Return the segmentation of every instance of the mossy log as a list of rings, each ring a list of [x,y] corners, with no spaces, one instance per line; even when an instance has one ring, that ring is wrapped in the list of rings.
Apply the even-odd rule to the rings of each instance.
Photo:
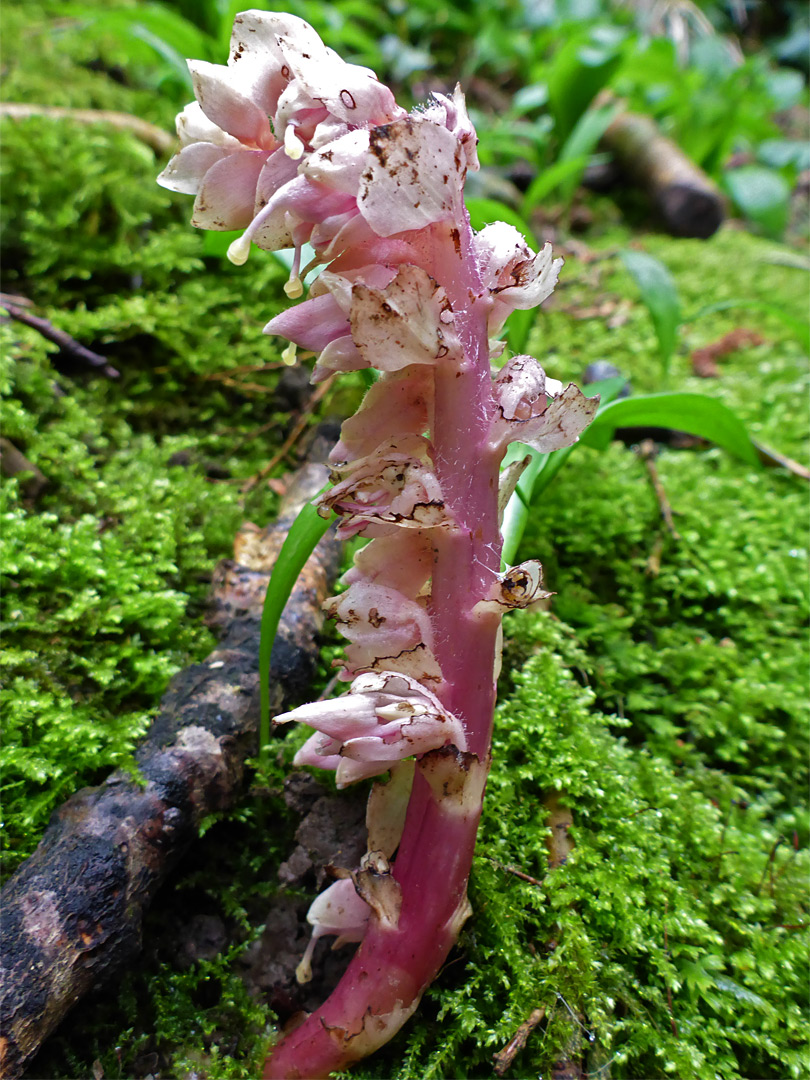
[[[118,770],[99,787],[84,789],[72,796],[55,814],[37,850],[8,882],[0,897],[3,913],[0,955],[5,977],[0,1002],[0,1077],[17,1077],[48,1035],[85,994],[117,973],[140,950],[143,915],[163,880],[198,833],[200,822],[209,814],[229,809],[245,791],[245,758],[256,753],[259,709],[258,657],[262,603],[272,565],[297,511],[325,482],[324,466],[306,465],[296,473],[284,499],[280,519],[263,531],[248,525],[236,536],[234,561],[221,562],[214,573],[211,624],[222,632],[219,646],[202,662],[180,672],[169,685],[158,715],[136,755],[140,778]],[[321,604],[331,590],[339,564],[339,545],[330,532],[323,538],[298,580],[276,638],[271,676],[271,708],[280,712],[304,696],[317,658],[317,635],[322,623]]]
[[[651,117],[623,112],[610,124],[602,139],[602,147],[613,155],[623,174],[646,193],[661,214],[666,226],[674,235],[706,239],[716,232],[724,218],[724,205],[720,193],[703,171],[671,140],[662,135]]]

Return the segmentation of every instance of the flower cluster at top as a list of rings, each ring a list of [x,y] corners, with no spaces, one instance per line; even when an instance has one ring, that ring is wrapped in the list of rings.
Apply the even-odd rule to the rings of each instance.
[[[337,372],[376,368],[380,373],[330,456],[333,486],[320,500],[324,513],[337,512],[340,536],[370,538],[345,578],[347,589],[326,605],[348,640],[341,677],[353,685],[339,700],[305,706],[279,719],[302,721],[317,729],[296,760],[336,770],[339,785],[388,771],[403,758],[450,746],[467,751],[472,709],[463,710],[448,626],[453,619],[474,640],[476,625],[489,626],[509,607],[524,606],[545,595],[536,563],[498,574],[497,470],[507,444],[515,439],[544,452],[572,444],[593,415],[597,402],[549,379],[531,356],[512,357],[491,377],[490,361],[504,350],[497,336],[512,310],[536,308],[552,291],[561,265],[547,245],[535,255],[515,227],[497,222],[474,234],[463,204],[465,172],[477,168],[476,137],[461,94],[433,94],[427,105],[407,114],[371,71],[342,61],[305,22],[292,15],[250,10],[236,16],[227,66],[190,61],[196,99],[177,118],[181,148],[159,178],[164,187],[195,196],[192,223],[204,229],[244,230],[228,251],[233,263],[245,262],[252,244],[269,251],[292,247],[296,254],[286,292],[292,300],[303,296],[306,275],[321,266],[305,300],[272,319],[265,331],[286,338],[285,360],[299,347],[316,355],[313,382]],[[452,536],[469,538],[469,569],[462,575]],[[447,589],[457,577],[457,595],[436,600],[437,573]],[[315,259],[301,267],[303,245],[312,247]]]

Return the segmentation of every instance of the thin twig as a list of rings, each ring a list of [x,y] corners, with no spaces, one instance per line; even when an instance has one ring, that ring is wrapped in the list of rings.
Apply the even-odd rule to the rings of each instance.
[[[249,392],[267,394],[274,394],[276,390],[275,386],[270,386],[249,382],[243,382],[230,376],[230,374],[223,374],[219,380],[223,386],[235,389],[241,392]]]
[[[240,489],[242,493],[246,493],[253,489],[260,481],[264,479],[289,452],[305,429],[314,408],[325,396],[331,386],[336,376],[332,375],[320,384],[308,400],[299,418],[282,446],[279,450],[262,469],[247,480]]]
[[[539,887],[543,887],[543,882],[523,872],[511,865],[503,864],[492,858],[488,858],[488,861],[497,868],[503,871],[511,874],[526,882]]]
[[[494,1069],[495,1075],[502,1078],[519,1052],[524,1048],[531,1033],[539,1024],[545,1016],[545,1008],[539,1008],[532,1011],[529,1017],[521,1024],[508,1044],[501,1050],[493,1055]]]
[[[673,512],[654,462],[657,451],[654,441],[650,439],[643,439],[639,446],[637,453],[645,464],[657,499],[661,515],[673,539],[678,540],[680,537],[674,525]]]
[[[755,891],[756,895],[760,895],[766,877],[770,868],[771,873],[771,894],[773,890],[773,865],[777,850],[785,840],[784,836],[779,836],[772,847],[764,868],[759,882]]]
[[[129,131],[160,154],[167,154],[176,146],[175,137],[153,124],[139,117],[124,112],[108,110],[82,109],[22,103],[10,103],[2,102],[0,106],[0,116],[7,116],[14,119],[26,119],[32,117],[67,120],[85,124],[101,123],[122,130]]]
[[[119,378],[119,372],[109,364],[105,357],[90,350],[64,331],[58,329],[46,319],[36,316],[25,310],[16,302],[7,295],[0,293],[0,306],[7,312],[8,316],[30,327],[58,346],[60,350],[77,360],[101,371],[108,378]]]

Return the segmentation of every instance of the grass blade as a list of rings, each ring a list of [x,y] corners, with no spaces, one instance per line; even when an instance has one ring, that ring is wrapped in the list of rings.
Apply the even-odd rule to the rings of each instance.
[[[658,343],[665,379],[668,374],[671,358],[674,352],[681,319],[679,298],[675,284],[666,267],[656,258],[643,252],[624,250],[619,253],[625,267],[639,287],[642,300],[650,313]]]
[[[321,517],[312,503],[308,503],[302,509],[289,530],[274,565],[265,597],[261,620],[259,655],[260,703],[259,758],[264,761],[270,736],[270,713],[269,686],[272,652],[281,616],[300,573],[318,543],[329,527],[331,521]]]

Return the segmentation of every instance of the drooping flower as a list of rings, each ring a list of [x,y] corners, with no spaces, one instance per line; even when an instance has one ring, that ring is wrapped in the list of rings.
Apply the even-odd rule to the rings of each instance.
[[[313,928],[309,942],[295,973],[298,983],[308,983],[312,977],[312,959],[318,940],[325,936],[335,936],[334,949],[343,944],[362,940],[371,912],[369,905],[359,895],[350,876],[336,881],[316,897],[307,913],[307,920]]]
[[[468,744],[461,722],[446,710],[437,697],[414,678],[397,671],[366,672],[354,679],[349,693],[338,698],[305,705],[275,718],[275,723],[301,722],[317,730],[296,754],[295,763],[335,769],[338,788],[385,772],[397,761],[451,744],[463,752]]]
[[[342,423],[340,439],[329,456],[331,461],[339,462],[355,459],[369,455],[388,438],[396,438],[413,433],[419,434],[429,429],[433,410],[433,377],[425,365],[410,365],[393,373],[386,373],[370,388],[357,412]]]
[[[599,404],[598,397],[588,398],[573,384],[563,387],[558,381],[547,379],[539,363],[531,356],[515,356],[496,375],[493,388],[497,411],[490,428],[490,445],[503,449],[512,441],[520,441],[543,453],[572,445],[591,421]]]
[[[532,252],[521,233],[515,227],[502,222],[497,222],[487,226],[475,235],[473,245],[484,283],[492,296],[493,306],[489,321],[489,334],[494,335],[501,329],[508,316],[516,309],[530,310],[540,305],[554,290],[563,259],[552,259],[551,245],[546,243],[539,253]]]
[[[451,527],[452,521],[447,514],[439,483],[431,466],[428,440],[417,434],[408,434],[383,443],[370,454],[343,464],[337,463],[332,466],[334,486],[316,500],[322,508],[332,509],[343,517],[337,533],[344,537],[360,534],[367,536],[386,535],[391,528],[378,529],[380,525],[420,529],[430,527]]]

